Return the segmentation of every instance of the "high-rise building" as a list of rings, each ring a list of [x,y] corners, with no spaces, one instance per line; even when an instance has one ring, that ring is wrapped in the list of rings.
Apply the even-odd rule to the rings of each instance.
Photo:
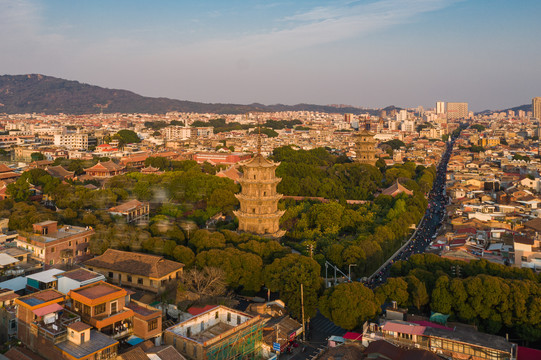
[[[461,103],[455,102],[448,102],[447,105],[447,118],[450,119],[457,119],[466,118],[469,116],[468,107],[468,103],[464,102],[459,102]]]
[[[534,97],[532,100],[532,107],[533,117],[541,121],[541,97]]]
[[[445,112],[445,102],[439,101],[436,104],[436,114],[444,114]]]

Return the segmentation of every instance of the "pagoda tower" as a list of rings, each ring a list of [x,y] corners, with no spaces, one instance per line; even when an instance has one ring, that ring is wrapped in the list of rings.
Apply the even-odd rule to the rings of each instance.
[[[376,154],[376,141],[373,133],[367,130],[362,130],[357,134],[356,153],[356,161],[362,164],[367,164],[375,166],[377,161]]]
[[[258,150],[256,156],[249,160],[241,164],[243,170],[243,174],[239,181],[242,189],[240,193],[235,195],[240,203],[240,209],[234,212],[235,216],[239,219],[239,230],[249,232],[260,235],[268,235],[274,237],[281,237],[286,231],[280,231],[279,226],[279,220],[285,211],[278,210],[278,202],[283,195],[276,192],[276,188],[281,179],[276,177],[275,172],[280,163],[276,163],[263,157],[261,153],[261,139],[259,135],[258,140]]]

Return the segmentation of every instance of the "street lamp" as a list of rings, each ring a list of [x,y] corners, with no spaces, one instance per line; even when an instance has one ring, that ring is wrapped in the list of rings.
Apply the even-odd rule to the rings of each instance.
[[[353,266],[357,266],[357,264],[349,264],[348,269],[349,267],[349,279],[351,283],[351,267]]]

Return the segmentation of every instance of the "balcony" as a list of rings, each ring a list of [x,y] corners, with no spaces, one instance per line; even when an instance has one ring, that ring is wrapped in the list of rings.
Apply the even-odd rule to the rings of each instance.
[[[66,327],[70,324],[81,320],[77,314],[65,309],[58,312],[58,318],[52,322],[45,323],[42,318],[32,323],[39,335],[50,340],[55,344],[67,340],[67,332]]]

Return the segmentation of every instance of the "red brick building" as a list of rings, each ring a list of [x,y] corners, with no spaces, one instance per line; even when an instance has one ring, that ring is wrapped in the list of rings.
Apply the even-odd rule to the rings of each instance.
[[[34,234],[28,237],[20,235],[15,241],[18,247],[32,252],[31,257],[47,266],[63,263],[74,264],[89,259],[90,255],[88,247],[90,238],[94,233],[93,229],[89,227],[65,226],[58,228],[57,221],[44,221],[44,222],[33,224]]]
[[[204,153],[200,152],[202,153],[197,153],[193,155],[193,159],[199,163],[210,162],[210,163],[219,164],[231,165],[245,160],[249,160],[252,156],[251,154],[234,152],[235,153]]]

